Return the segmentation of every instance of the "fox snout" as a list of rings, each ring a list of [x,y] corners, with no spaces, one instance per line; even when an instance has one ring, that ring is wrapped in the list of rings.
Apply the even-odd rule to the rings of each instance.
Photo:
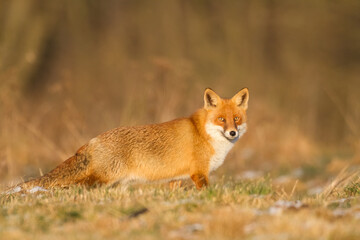
[[[225,137],[229,139],[230,140],[232,140],[238,137],[238,131],[234,129],[233,130],[229,130],[225,131],[224,132]]]
[[[246,122],[242,124],[237,126],[237,128],[227,129],[224,132],[224,134],[227,139],[232,140],[239,138],[246,132],[247,128]]]

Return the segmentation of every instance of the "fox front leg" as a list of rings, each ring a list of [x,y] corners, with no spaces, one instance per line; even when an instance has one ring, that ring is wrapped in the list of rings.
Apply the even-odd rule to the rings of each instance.
[[[174,180],[169,182],[169,186],[171,190],[174,190],[181,187],[182,185],[182,181],[180,180]]]
[[[191,178],[195,184],[196,188],[199,190],[203,188],[203,187],[207,187],[209,184],[208,176],[204,174],[200,173],[196,173],[196,174],[191,175]]]

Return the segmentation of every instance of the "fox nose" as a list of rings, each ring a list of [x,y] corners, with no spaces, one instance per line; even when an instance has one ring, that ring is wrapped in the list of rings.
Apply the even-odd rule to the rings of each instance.
[[[230,131],[230,133],[228,133],[232,136],[235,136],[236,134],[236,132],[234,131]]]

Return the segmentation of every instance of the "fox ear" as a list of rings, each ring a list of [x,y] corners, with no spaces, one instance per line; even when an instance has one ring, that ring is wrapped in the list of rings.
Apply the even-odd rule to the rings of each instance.
[[[248,108],[249,92],[247,88],[243,88],[243,89],[239,91],[236,95],[233,96],[231,100],[238,106],[244,108],[246,110]]]
[[[213,107],[217,107],[217,106],[220,102],[221,98],[212,90],[213,89],[207,88],[204,93],[204,108],[207,109]]]

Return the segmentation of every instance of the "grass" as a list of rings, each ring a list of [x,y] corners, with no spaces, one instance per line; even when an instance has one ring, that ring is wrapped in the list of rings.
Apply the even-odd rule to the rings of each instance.
[[[136,185],[112,187],[83,188],[75,187],[31,194],[23,194],[1,195],[0,200],[0,233],[1,239],[359,239],[360,235],[359,223],[360,219],[360,199],[353,191],[349,194],[350,188],[354,188],[354,179],[349,180],[349,184],[332,191],[338,193],[325,196],[321,194],[315,195],[297,194],[296,185],[289,193],[273,184],[270,177],[252,180],[236,180],[229,178],[215,179],[209,188],[199,191],[194,188],[190,183],[183,187],[172,190],[165,184]]]

